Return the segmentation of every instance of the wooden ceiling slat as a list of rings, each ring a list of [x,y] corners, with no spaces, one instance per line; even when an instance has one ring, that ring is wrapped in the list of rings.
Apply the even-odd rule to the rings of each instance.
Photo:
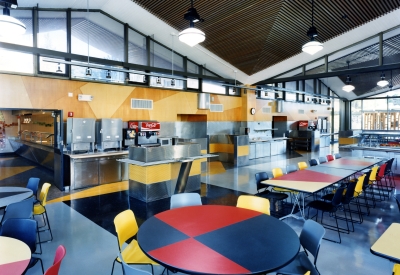
[[[201,45],[246,73],[252,74],[282,61],[301,52],[301,47],[308,39],[306,33],[311,24],[311,0],[198,0],[194,0],[194,6],[199,14],[206,21],[195,23],[195,26],[206,33],[206,39]],[[317,40],[323,42],[329,40],[392,11],[399,8],[399,0],[370,0],[366,1],[358,0],[351,1],[345,0],[314,0],[314,24],[317,28],[319,33]],[[190,1],[162,0],[164,1],[131,0],[139,5],[177,30],[182,30],[188,27],[189,23],[183,18],[184,13],[190,8]],[[347,18],[341,18],[345,14]]]

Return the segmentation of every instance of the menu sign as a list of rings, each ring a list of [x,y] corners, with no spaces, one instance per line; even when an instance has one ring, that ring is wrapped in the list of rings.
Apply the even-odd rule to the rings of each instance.
[[[158,122],[141,122],[141,131],[159,131],[160,129],[160,123]]]

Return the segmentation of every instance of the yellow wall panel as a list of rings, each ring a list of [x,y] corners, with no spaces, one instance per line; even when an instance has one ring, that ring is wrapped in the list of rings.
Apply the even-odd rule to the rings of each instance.
[[[197,175],[201,174],[201,161],[199,160],[194,160],[192,163],[191,169],[189,175],[190,176]]]
[[[24,84],[21,76],[12,75],[0,74],[0,99],[1,97],[0,104],[0,108],[32,108],[36,107],[32,104]]]
[[[240,156],[244,156],[249,155],[249,147],[248,145],[244,145],[242,146],[238,146],[237,149],[237,155]]]
[[[159,165],[149,166],[145,166],[129,165],[129,179],[137,181],[145,184],[149,184],[159,182],[166,181],[171,179],[171,165],[169,164],[161,164]]]
[[[234,145],[232,144],[221,144],[217,143],[213,144],[213,143],[209,145],[209,149],[210,153],[215,153],[219,152],[224,153],[234,153]]]
[[[89,104],[97,118],[111,118],[116,111],[127,98],[135,88],[134,87],[118,85],[106,85],[98,83],[88,83],[80,88],[83,94],[92,95],[93,97],[93,101],[87,103]]]

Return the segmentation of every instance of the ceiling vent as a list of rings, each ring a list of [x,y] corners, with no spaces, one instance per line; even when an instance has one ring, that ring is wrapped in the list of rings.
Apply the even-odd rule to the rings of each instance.
[[[223,112],[223,105],[221,104],[210,104],[210,112]]]
[[[271,107],[263,107],[262,109],[262,113],[269,114],[271,113]]]
[[[145,109],[152,110],[153,108],[153,100],[143,99],[131,99],[131,109]]]

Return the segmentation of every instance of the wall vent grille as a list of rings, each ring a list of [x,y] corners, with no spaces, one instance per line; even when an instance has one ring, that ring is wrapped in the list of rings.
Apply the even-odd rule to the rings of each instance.
[[[303,110],[299,109],[298,112],[300,114],[304,114],[306,112]]]
[[[271,107],[263,107],[262,109],[262,113],[269,114],[271,113]]]
[[[152,110],[153,108],[153,100],[143,99],[131,99],[131,109],[145,109]]]
[[[210,104],[210,112],[223,112],[223,105],[221,104]]]

